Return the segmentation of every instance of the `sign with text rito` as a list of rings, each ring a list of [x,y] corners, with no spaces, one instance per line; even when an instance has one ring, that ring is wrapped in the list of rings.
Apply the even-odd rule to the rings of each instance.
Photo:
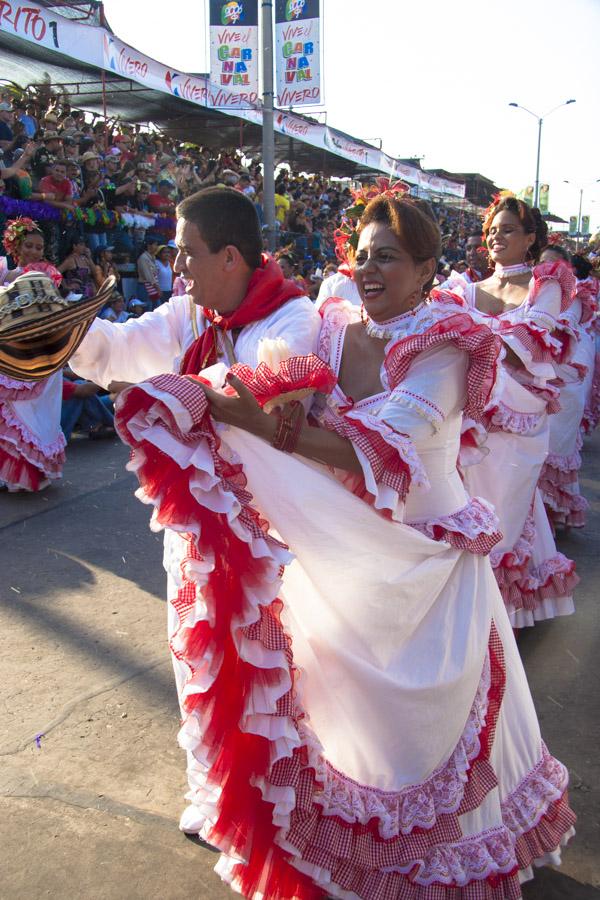
[[[209,0],[210,68],[211,95],[217,99],[223,89],[229,93],[239,95],[238,109],[255,106],[258,100],[259,80],[258,24],[258,0]],[[208,103],[212,106],[218,106],[218,103]]]
[[[275,8],[276,36],[275,46],[276,58],[276,90],[275,105],[280,108],[320,105],[323,101],[321,84],[320,19],[320,0],[276,0]]]

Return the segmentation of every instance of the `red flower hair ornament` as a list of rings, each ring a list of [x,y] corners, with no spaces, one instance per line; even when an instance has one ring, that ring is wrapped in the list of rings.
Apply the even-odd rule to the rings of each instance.
[[[356,251],[358,243],[358,226],[366,205],[372,200],[380,196],[384,196],[395,199],[400,199],[409,192],[409,185],[401,181],[392,182],[389,178],[379,177],[374,183],[363,186],[357,191],[352,192],[353,204],[344,211],[340,227],[334,233],[335,252],[338,259],[342,264],[348,264],[350,250]]]
[[[33,232],[40,232],[41,230],[37,222],[28,217],[17,217],[8,221],[5,228],[3,239],[3,245],[7,253],[14,257],[19,246],[26,234]]]

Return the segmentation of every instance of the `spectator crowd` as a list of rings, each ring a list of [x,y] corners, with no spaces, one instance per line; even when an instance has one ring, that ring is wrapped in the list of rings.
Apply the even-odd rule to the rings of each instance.
[[[204,187],[223,185],[239,190],[252,199],[264,227],[262,168],[259,156],[230,148],[219,151],[172,139],[153,128],[105,120],[71,106],[68,96],[54,96],[42,87],[25,95],[0,94],[0,235],[8,221],[20,215],[32,218],[43,232],[43,257],[61,274],[60,292],[92,296],[108,275],[115,275],[117,288],[100,316],[120,323],[164,302],[183,288],[176,280],[175,210],[179,201]],[[277,258],[286,277],[298,280],[311,298],[316,299],[323,279],[337,270],[334,235],[347,208],[352,204],[353,181],[298,172],[283,163],[276,171],[275,196]],[[476,211],[467,211],[462,204],[431,200],[443,234],[443,253],[437,277],[441,282],[453,272],[463,273],[474,261],[473,251],[480,249],[481,220]],[[0,283],[5,283],[18,262],[8,255],[0,260]],[[86,397],[67,389],[70,406],[80,408]],[[98,406],[102,433],[109,433],[107,416]],[[596,247],[584,248],[597,263]],[[67,431],[76,424],[71,409]]]

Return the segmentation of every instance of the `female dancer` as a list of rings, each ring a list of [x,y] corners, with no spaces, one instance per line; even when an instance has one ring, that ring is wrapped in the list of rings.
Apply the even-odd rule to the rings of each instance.
[[[10,491],[36,491],[47,487],[51,481],[60,479],[65,457],[64,451],[65,441],[60,425],[62,393],[62,373],[58,372],[41,381],[20,381],[0,375],[0,484]],[[18,264],[8,275],[5,284],[10,284],[17,275],[37,271],[47,274],[59,285],[62,277],[54,267],[44,259],[44,239],[37,223],[28,218],[18,218],[8,221],[4,236],[4,247]]]
[[[596,315],[600,306],[600,287],[599,272],[595,271],[590,261],[579,254],[574,254],[571,260],[577,280],[577,291],[588,304],[594,304],[595,314],[587,320],[584,327],[594,342],[595,356],[591,381],[586,398],[586,405],[582,425],[582,431],[586,434],[591,434],[597,426],[600,419],[600,318]]]
[[[132,465],[142,483],[141,496],[155,505],[155,527],[168,525],[189,537],[171,645],[184,681],[181,743],[189,752],[190,805],[181,824],[222,849],[217,871],[235,890],[250,898],[320,898],[326,895],[363,900],[517,900],[534,858],[558,860],[558,847],[570,834],[573,820],[566,798],[566,770],[544,748],[514,639],[486,554],[498,539],[494,513],[484,501],[468,497],[456,469],[463,411],[476,420],[482,415],[494,380],[498,344],[492,333],[446,294],[428,298],[441,242],[437,225],[406,197],[384,196],[367,205],[361,223],[354,273],[364,304],[363,315],[345,301],[325,303],[321,351],[330,368],[315,357],[291,357],[276,365],[274,352],[255,370],[235,365],[222,390],[224,366],[203,370],[203,381],[167,374],[125,390],[119,402],[118,429],[134,450]],[[262,407],[308,393],[319,388],[309,426],[298,403],[270,415]]]
[[[589,282],[578,279],[573,301],[560,317],[577,335],[577,345],[571,362],[554,366],[560,386],[560,411],[549,418],[549,452],[541,472],[539,486],[549,519],[553,527],[584,527],[587,502],[580,494],[578,472],[581,466],[580,452],[582,444],[581,426],[591,389],[594,372],[595,350],[594,338],[588,329],[596,310],[595,292]],[[543,262],[564,261],[570,264],[570,256],[562,247],[555,245],[544,249],[541,258]]]
[[[567,361],[574,345],[574,333],[562,316],[571,304],[574,280],[570,267],[559,260],[532,267],[546,244],[547,228],[539,213],[511,195],[498,196],[487,212],[483,228],[491,260],[495,265],[494,275],[477,284],[463,284],[462,292],[476,322],[485,323],[502,339],[505,348],[500,377],[488,411],[487,457],[465,468],[465,480],[468,490],[486,498],[496,508],[503,538],[491,554],[491,560],[512,624],[517,628],[573,611],[571,592],[577,581],[573,562],[557,551],[537,484],[548,449],[548,411],[556,408],[555,364]]]

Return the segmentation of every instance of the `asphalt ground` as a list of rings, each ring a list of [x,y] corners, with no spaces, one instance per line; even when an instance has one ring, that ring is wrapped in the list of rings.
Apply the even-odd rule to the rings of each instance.
[[[164,575],[161,564],[161,537],[148,531],[149,511],[133,497],[134,479],[124,469],[128,451],[117,441],[93,442],[81,438],[70,445],[63,483],[39,495],[0,495],[0,877],[1,900],[76,900],[215,900],[232,896],[212,871],[216,855],[178,832],[177,823],[186,789],[184,756],[176,744],[179,716],[165,634]],[[561,870],[543,869],[524,890],[525,900],[600,900],[600,705],[598,699],[600,644],[600,437],[586,443],[581,485],[591,504],[588,527],[560,541],[560,550],[576,559],[582,580],[576,592],[577,615],[541,624],[523,632],[519,642],[547,744],[571,773],[571,801],[579,817],[577,836],[565,853]]]

